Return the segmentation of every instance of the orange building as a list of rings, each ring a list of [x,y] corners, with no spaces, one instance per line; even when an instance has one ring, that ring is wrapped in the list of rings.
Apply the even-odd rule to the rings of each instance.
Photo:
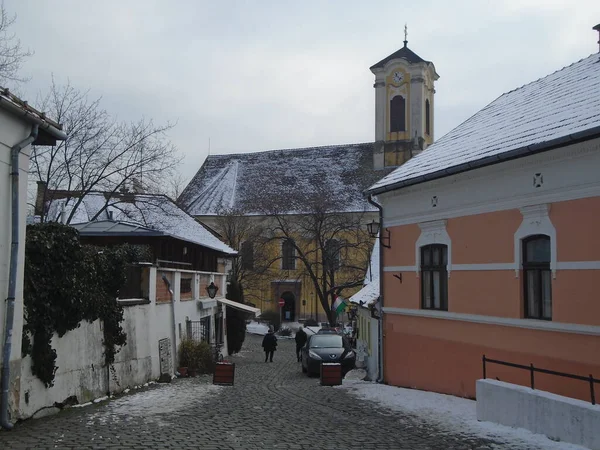
[[[389,248],[383,248],[383,378],[386,383],[474,398],[476,380],[482,377],[482,357],[586,376],[600,376],[600,57],[597,53],[546,77],[506,93],[367,190],[382,206],[383,238],[389,237]],[[590,386],[583,381],[535,373],[535,388],[586,400],[590,398]],[[529,386],[530,372],[510,367],[489,364],[486,377]]]

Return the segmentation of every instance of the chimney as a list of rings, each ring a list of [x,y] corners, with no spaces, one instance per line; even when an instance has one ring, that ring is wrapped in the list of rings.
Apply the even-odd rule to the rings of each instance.
[[[37,188],[36,199],[35,204],[34,215],[42,216],[44,211],[45,206],[44,203],[49,199],[46,199],[46,194],[47,186],[44,181],[37,181]]]
[[[600,51],[600,24],[599,24],[595,26],[594,25],[593,30],[594,30],[598,31],[599,35],[599,41],[598,39],[599,49],[599,53]]]

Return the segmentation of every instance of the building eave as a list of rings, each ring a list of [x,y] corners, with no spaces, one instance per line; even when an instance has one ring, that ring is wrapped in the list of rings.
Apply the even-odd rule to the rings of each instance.
[[[365,191],[365,195],[376,195],[431,181],[500,163],[544,152],[569,145],[587,141],[600,137],[600,125],[586,130],[547,141],[522,147],[499,154],[440,170],[427,174],[394,183]]]

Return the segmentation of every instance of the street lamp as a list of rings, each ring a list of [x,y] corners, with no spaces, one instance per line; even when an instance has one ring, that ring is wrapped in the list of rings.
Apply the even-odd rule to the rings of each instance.
[[[369,236],[373,238],[376,238],[380,232],[380,223],[373,220],[372,222],[366,225]],[[386,235],[381,234],[380,238],[382,247],[391,248],[390,241],[390,231],[386,227],[385,231]]]
[[[206,292],[207,290],[208,296],[212,299],[214,299],[216,295],[218,290],[218,286],[215,285],[214,282],[211,281],[210,285],[206,287]]]

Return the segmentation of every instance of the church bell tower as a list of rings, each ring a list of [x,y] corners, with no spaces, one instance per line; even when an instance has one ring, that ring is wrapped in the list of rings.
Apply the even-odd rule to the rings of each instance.
[[[405,27],[404,47],[369,68],[375,76],[376,103],[374,165],[375,169],[400,166],[409,159],[423,150],[434,142],[434,83],[439,77],[432,62],[424,60],[407,47],[407,32]]]

